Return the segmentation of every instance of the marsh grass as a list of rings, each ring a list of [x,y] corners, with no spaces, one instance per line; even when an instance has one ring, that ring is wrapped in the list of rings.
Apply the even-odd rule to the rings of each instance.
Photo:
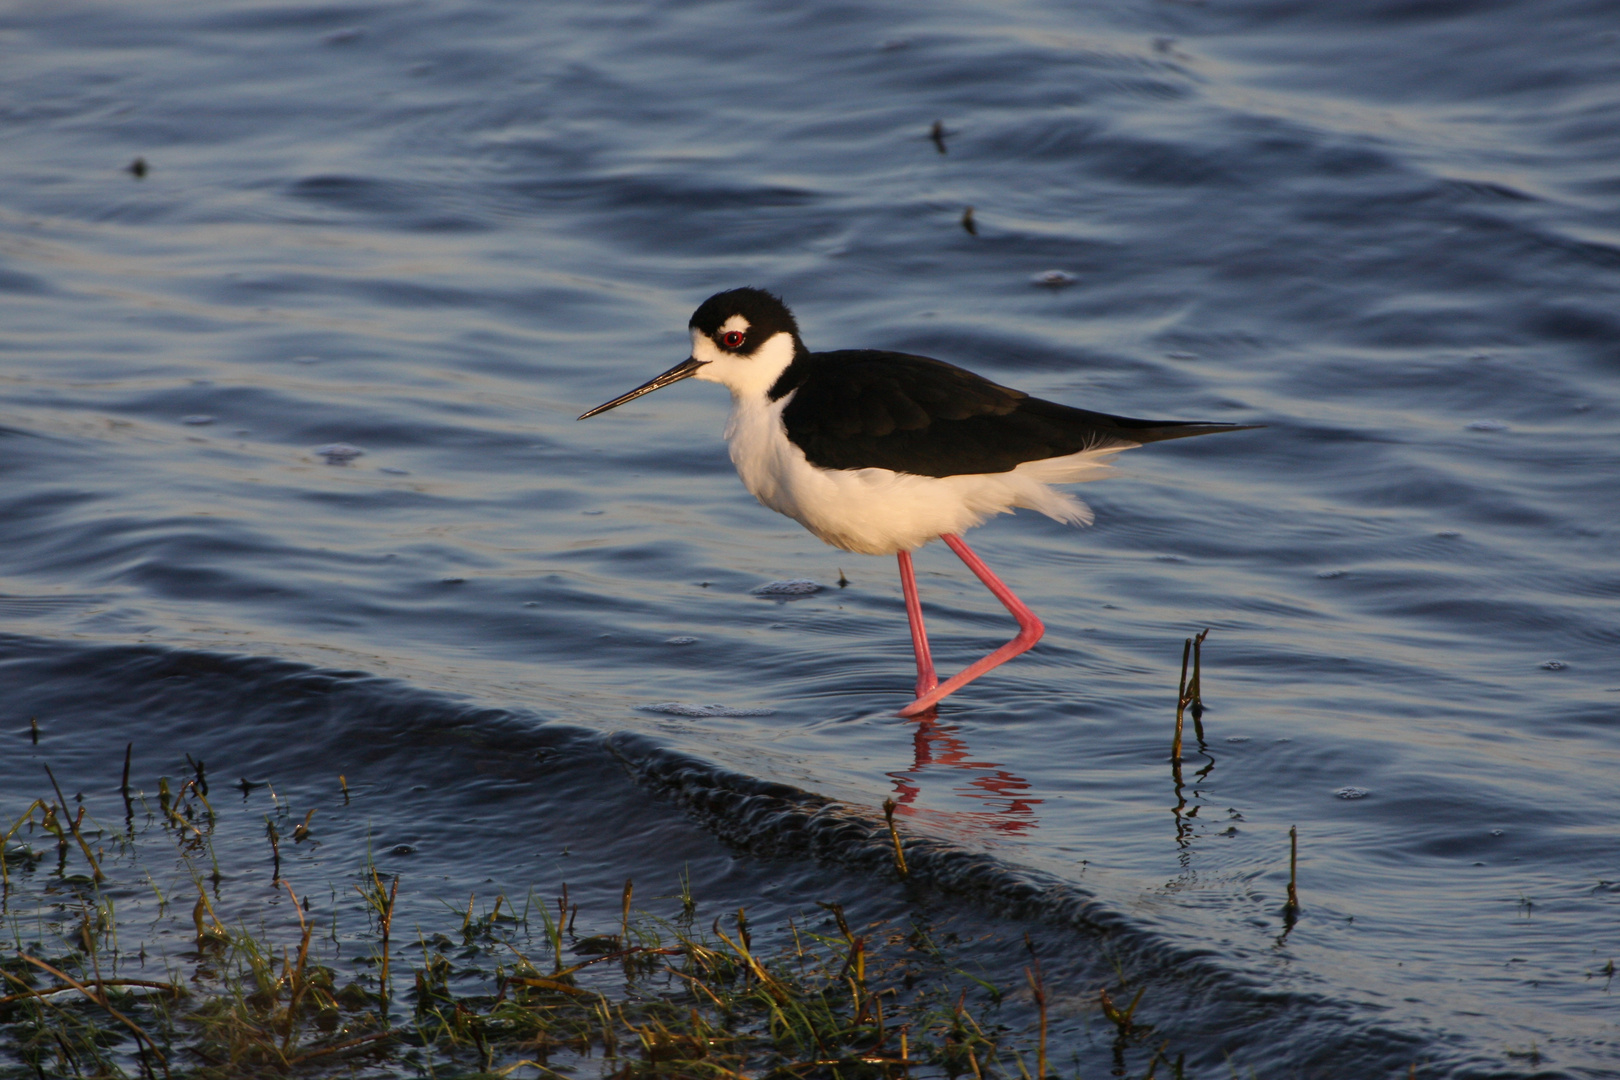
[[[767,930],[765,950],[744,909],[703,922],[685,874],[663,913],[635,909],[633,880],[599,927],[567,896],[445,904],[442,924],[398,933],[395,904],[413,883],[381,872],[368,858],[347,889],[333,889],[331,923],[284,877],[276,823],[267,820],[279,904],[219,916],[222,872],[212,843],[216,820],[200,761],[183,783],[160,782],[156,809],[124,782],[125,828],[104,829],[80,808],[70,817],[55,782],[1,833],[6,949],[0,964],[0,1077],[35,1077],[480,1076],[690,1077],[711,1080],[939,1076],[1030,1080],[1047,1077],[1047,985],[1038,963],[996,981],[967,974],[920,924],[854,926],[836,902]],[[1015,1034],[996,1022],[1005,993],[1024,993],[1026,981],[1039,1012],[1039,1029]],[[338,934],[338,897],[344,890],[360,896],[364,933]],[[1140,993],[1120,1021],[1103,1005],[1125,1040],[1147,1032],[1131,1022]],[[164,889],[146,868],[167,862],[183,875]],[[139,915],[121,916],[113,899],[150,894],[158,903],[120,902]]]

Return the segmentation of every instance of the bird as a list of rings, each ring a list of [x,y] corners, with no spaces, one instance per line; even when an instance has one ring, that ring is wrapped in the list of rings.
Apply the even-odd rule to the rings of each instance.
[[[810,352],[788,305],[764,289],[745,287],[718,292],[699,305],[689,321],[690,356],[643,384],[578,416],[582,421],[689,378],[721,384],[732,392],[732,408],[724,436],[744,487],[765,506],[793,519],[824,542],[851,553],[896,556],[917,668],[914,699],[898,712],[907,719],[928,716],[947,695],[1033,647],[1045,633],[1044,624],[963,541],[960,534],[992,516],[1027,507],[1065,524],[1090,525],[1094,516],[1084,503],[1052,486],[1092,480],[1107,472],[1112,455],[1146,443],[1253,428],[1261,425],[1129,418],[1077,408],[1027,395],[942,360],[875,348]],[[915,580],[912,552],[936,538],[943,541],[1011,614],[1020,628],[1013,639],[942,682],[936,675]]]

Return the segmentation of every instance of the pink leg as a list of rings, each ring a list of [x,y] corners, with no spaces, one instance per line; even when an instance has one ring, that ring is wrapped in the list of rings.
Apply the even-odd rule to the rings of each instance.
[[[902,550],[898,554],[899,568],[917,666],[916,694],[919,698],[936,687],[938,682],[932,660],[915,581],[912,559],[909,551]]]
[[[917,699],[898,712],[901,717],[914,717],[936,705],[942,699],[981,675],[1032,648],[1044,633],[1044,625],[976,555],[957,535],[945,534],[941,538],[1008,610],[1018,622],[1020,630],[1014,639],[946,681],[924,693],[920,691]],[[920,626],[920,604],[918,614],[912,621],[914,641]],[[914,580],[908,595],[908,613],[915,593]],[[909,556],[903,565],[909,571]]]

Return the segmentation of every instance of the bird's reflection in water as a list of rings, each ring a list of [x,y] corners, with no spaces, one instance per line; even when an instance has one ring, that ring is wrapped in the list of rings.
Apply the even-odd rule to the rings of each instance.
[[[959,735],[960,727],[938,723],[933,709],[915,719],[914,760],[910,769],[888,774],[894,782],[898,812],[948,826],[976,831],[988,830],[1004,834],[1022,834],[1039,826],[1035,808],[1044,800],[1029,797],[1031,782],[1008,771],[999,763],[974,760],[967,744]],[[915,805],[922,791],[918,779],[925,771],[940,769],[960,770],[975,775],[964,785],[953,786],[952,792],[959,797],[981,801],[982,810],[953,810],[926,808]]]

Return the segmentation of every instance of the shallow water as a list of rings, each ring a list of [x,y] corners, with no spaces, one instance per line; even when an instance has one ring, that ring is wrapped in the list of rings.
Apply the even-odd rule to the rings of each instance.
[[[133,740],[137,777],[184,772],[186,752],[309,801],[346,773],[366,808],[326,834],[332,874],[373,836],[445,891],[571,887],[611,909],[627,872],[673,880],[689,864],[708,902],[790,914],[830,892],[901,910],[857,824],[893,795],[907,833],[939,842],[927,904],[1042,935],[1072,1003],[1053,1033],[1086,1069],[1109,1060],[1089,1004],[1121,956],[1157,988],[1141,1008],[1203,1074],[1468,1076],[1612,1074],[1620,1031],[1604,965],[1619,951],[1616,823],[1620,350],[1620,37],[1610,4],[1358,2],[866,5],[469,3],[16,5],[0,16],[0,643],[6,716],[0,782],[8,822],[39,791],[41,762],[113,817],[122,746]],[[1098,517],[1086,531],[1020,513],[974,533],[973,544],[1049,623],[1038,649],[954,696],[930,729],[900,721],[911,654],[893,561],[841,554],[752,502],[726,459],[723,394],[690,382],[581,425],[572,417],[681,359],[690,309],[711,292],[746,283],[783,292],[814,348],[880,346],[936,355],[1040,395],[1113,413],[1268,424],[1264,430],[1144,448],[1081,493]],[[937,545],[918,556],[923,596],[942,671],[969,661],[1012,632],[996,603]],[[1187,755],[1182,813],[1167,758],[1183,639],[1204,628],[1205,753]],[[1283,935],[1289,826],[1299,827],[1302,918]],[[808,596],[761,595],[760,585],[802,578],[827,586]],[[645,705],[723,705],[698,717]]]

